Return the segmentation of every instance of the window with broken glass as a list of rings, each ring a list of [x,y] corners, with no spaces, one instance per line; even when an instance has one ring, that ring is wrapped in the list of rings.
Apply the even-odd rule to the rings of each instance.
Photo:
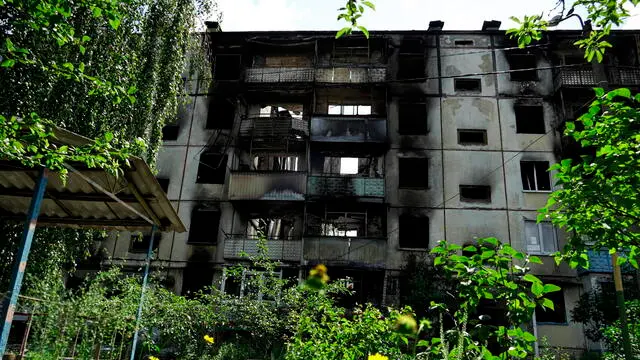
[[[312,153],[311,156],[311,171],[312,175],[329,176],[344,176],[365,177],[380,178],[384,177],[383,157],[372,156],[370,157],[348,157],[328,156]]]
[[[295,223],[293,219],[289,218],[253,218],[248,221],[246,233],[248,239],[257,239],[263,236],[269,240],[287,240],[294,239],[295,235]]]
[[[547,170],[549,169],[549,161],[521,161],[520,163],[523,188],[524,191],[551,191],[551,183],[549,174]]]
[[[314,236],[347,237],[357,237],[380,238],[384,237],[383,222],[382,214],[378,212],[366,210],[361,212],[357,211],[333,211],[330,209],[321,214],[311,212],[307,214],[307,235]]]
[[[349,105],[333,104],[329,104],[328,107],[328,115],[340,115],[353,116],[362,115],[367,116],[372,114],[372,105]]]

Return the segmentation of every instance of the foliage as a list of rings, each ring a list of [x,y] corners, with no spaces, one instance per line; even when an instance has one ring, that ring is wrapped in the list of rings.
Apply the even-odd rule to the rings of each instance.
[[[548,21],[543,20],[541,16],[526,16],[521,20],[512,18],[520,27],[511,29],[506,33],[518,39],[518,46],[525,47],[533,41],[541,38],[540,32],[546,30],[547,26],[555,25],[573,16],[577,16],[574,11],[582,9],[586,11],[589,24],[585,24],[586,38],[578,40],[574,43],[585,51],[585,58],[590,62],[595,56],[598,62],[602,62],[605,51],[612,46],[606,40],[613,26],[621,26],[630,15],[628,4],[636,7],[640,0],[578,0],[574,1],[570,10],[565,13],[565,0],[558,0],[558,7],[561,7],[561,12]]]
[[[595,289],[582,295],[574,308],[571,312],[572,321],[583,324],[585,334],[590,340],[595,342],[602,341],[604,336],[603,331],[606,327],[612,326],[619,317],[619,313],[617,309],[615,289],[612,287],[604,287],[600,286]],[[640,299],[640,292],[634,278],[624,277],[625,298],[628,300]]]
[[[359,30],[364,34],[366,38],[369,38],[369,32],[366,27],[363,26],[358,23],[358,19],[361,18],[365,11],[365,6],[375,11],[375,6],[371,1],[363,0],[347,0],[345,6],[339,9],[340,14],[338,15],[337,20],[343,20],[349,24],[336,33],[336,38],[339,38],[344,35],[351,35],[354,30]]]
[[[640,234],[637,229],[640,212],[637,200],[640,196],[640,159],[637,155],[640,150],[640,138],[637,121],[640,116],[638,106],[640,95],[632,96],[628,89],[617,89],[605,94],[602,89],[596,89],[596,99],[590,106],[588,111],[575,122],[566,122],[565,135],[571,137],[585,149],[579,161],[574,162],[570,159],[565,159],[550,168],[556,171],[556,184],[563,187],[551,194],[545,207],[540,210],[539,221],[548,218],[557,226],[564,229],[571,235],[562,255],[557,255],[556,262],[566,258],[572,267],[581,266],[588,268],[588,257],[585,251],[591,247],[595,249],[607,248],[612,254],[618,251],[620,264],[628,261],[637,268],[638,244],[640,240]],[[587,245],[584,239],[589,239],[592,245]]]
[[[539,345],[540,352],[540,356],[535,358],[535,360],[574,360],[574,357],[561,348],[551,346],[548,341],[546,337],[543,337]]]
[[[453,355],[455,359],[478,358],[491,359],[524,358],[533,351],[531,344],[537,339],[530,333],[524,330],[519,325],[529,323],[537,306],[553,309],[553,302],[543,296],[548,293],[561,290],[558,286],[545,283],[530,273],[529,265],[542,263],[539,258],[521,253],[494,238],[478,239],[477,246],[468,246],[464,248],[458,245],[442,242],[431,251],[437,256],[433,263],[455,276],[460,283],[456,296],[460,308],[451,315],[445,304],[433,304],[433,308],[443,313],[449,313],[455,320],[459,334],[468,336],[458,336],[455,342],[446,337],[445,329],[441,326],[441,335],[435,346],[431,345],[430,349],[431,353],[439,353],[446,359]],[[494,304],[504,312],[504,322],[490,325],[482,322],[490,315],[485,313],[484,304]],[[493,342],[498,343],[500,350],[492,355],[487,346]],[[472,256],[458,255],[461,250]],[[475,333],[468,333],[467,328],[473,328]]]
[[[630,334],[632,354],[633,358],[640,358],[640,300],[626,301],[627,318],[628,326]],[[616,321],[615,323],[607,327],[604,331],[605,342],[608,350],[604,355],[603,359],[607,360],[611,360],[624,358],[621,329],[619,321]]]

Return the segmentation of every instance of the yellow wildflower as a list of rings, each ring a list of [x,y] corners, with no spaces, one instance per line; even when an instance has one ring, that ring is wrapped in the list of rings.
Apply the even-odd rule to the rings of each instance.
[[[148,360],[158,360],[160,359],[154,356],[150,356],[149,355]]]
[[[320,289],[328,282],[330,278],[327,274],[327,267],[322,264],[317,264],[314,268],[310,270],[309,275],[310,275],[306,282],[308,286],[314,289]]]
[[[396,331],[402,334],[409,335],[416,334],[418,330],[418,326],[416,320],[410,315],[406,314],[401,316],[397,319],[396,326]]]
[[[388,360],[388,357],[380,354],[378,353],[376,353],[376,354],[368,356],[368,360]]]
[[[205,334],[204,339],[208,344],[213,344],[214,342],[214,338],[212,336],[206,335]]]

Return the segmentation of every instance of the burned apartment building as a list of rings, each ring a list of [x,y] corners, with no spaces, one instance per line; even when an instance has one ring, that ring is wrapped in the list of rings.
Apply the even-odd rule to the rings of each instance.
[[[547,222],[536,223],[537,209],[543,207],[554,186],[548,167],[580,150],[561,135],[565,120],[576,119],[593,97],[594,71],[602,71],[611,86],[639,86],[638,33],[626,31],[612,33],[613,48],[601,66],[585,63],[581,50],[571,44],[582,35],[571,31],[550,32],[538,43],[521,50],[499,29],[500,23],[487,20],[479,31],[444,31],[442,22],[434,21],[426,31],[372,31],[369,39],[356,35],[335,39],[335,32],[221,32],[214,23],[206,36],[212,55],[211,83],[196,78],[186,80],[190,101],[175,122],[164,127],[164,144],[158,158],[158,176],[189,231],[185,233],[162,233],[154,263],[168,275],[167,285],[183,295],[211,285],[242,295],[248,292],[243,282],[225,278],[225,267],[246,259],[241,254],[256,255],[258,234],[267,236],[268,257],[280,263],[281,276],[300,280],[318,262],[329,266],[331,278],[349,277],[356,293],[352,303],[397,304],[401,294],[401,271],[409,254],[426,254],[440,239],[466,246],[481,237],[496,237],[519,250],[545,257],[545,263],[533,270],[547,281],[560,284],[564,291],[552,294],[557,310],[537,313],[536,334],[548,337],[550,345],[581,350],[596,345],[587,343],[581,325],[571,322],[570,312],[581,294],[596,282],[588,272],[578,272],[565,265],[556,266],[548,255],[564,246],[564,235]],[[126,258],[130,265],[144,258],[145,241],[133,242],[126,233],[103,243],[116,262]],[[257,270],[245,276],[261,276]]]

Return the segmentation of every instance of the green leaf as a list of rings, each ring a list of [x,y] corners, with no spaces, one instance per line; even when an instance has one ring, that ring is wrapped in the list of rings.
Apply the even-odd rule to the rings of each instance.
[[[528,332],[523,332],[522,336],[525,341],[530,342],[535,342],[537,339],[534,335]]]
[[[363,1],[362,3],[366,6],[372,9],[373,10],[375,10],[375,6],[372,2],[368,1]]]
[[[369,38],[369,31],[363,26],[358,26],[358,30],[359,28],[363,33],[368,40]]]
[[[618,96],[623,97],[629,99],[631,99],[631,93],[629,89],[625,88],[618,88],[607,93],[607,99],[611,100]]]
[[[79,45],[79,51],[82,52],[80,53],[84,55],[86,50],[86,48],[84,47],[85,46]]]
[[[82,62],[80,62],[78,66],[78,68],[80,72],[84,72],[85,66],[86,65]]]
[[[103,16],[102,15],[102,9],[97,7],[93,7],[92,9],[92,13],[95,18]]]
[[[13,67],[15,64],[16,63],[14,59],[4,59],[0,65],[0,67]]]
[[[338,31],[335,38],[337,39],[348,33],[351,29],[351,27],[344,27],[339,31]]]
[[[545,308],[547,308],[553,310],[554,310],[554,302],[547,298],[543,298],[542,301],[541,305]]]
[[[618,257],[617,260],[617,265],[620,266],[626,263],[627,262],[627,258],[625,257]]]
[[[111,27],[115,30],[117,30],[120,24],[120,20],[119,18],[115,18],[113,19],[109,19],[109,23]]]
[[[91,37],[90,37],[86,35],[84,35],[83,37],[82,35],[81,41],[83,42],[87,42],[91,40]]]
[[[543,290],[545,294],[547,293],[561,291],[561,289],[559,286],[552,284],[545,284],[543,288]]]
[[[531,282],[534,283],[536,282],[541,283],[542,281],[538,278],[535,276],[531,274],[527,274],[521,278],[525,281]]]
[[[544,287],[541,282],[533,282],[531,286],[531,292],[537,297],[539,297],[543,295],[544,291]]]
[[[114,133],[108,132],[104,134],[104,137],[107,142],[108,142],[112,141],[114,137],[113,134]]]

